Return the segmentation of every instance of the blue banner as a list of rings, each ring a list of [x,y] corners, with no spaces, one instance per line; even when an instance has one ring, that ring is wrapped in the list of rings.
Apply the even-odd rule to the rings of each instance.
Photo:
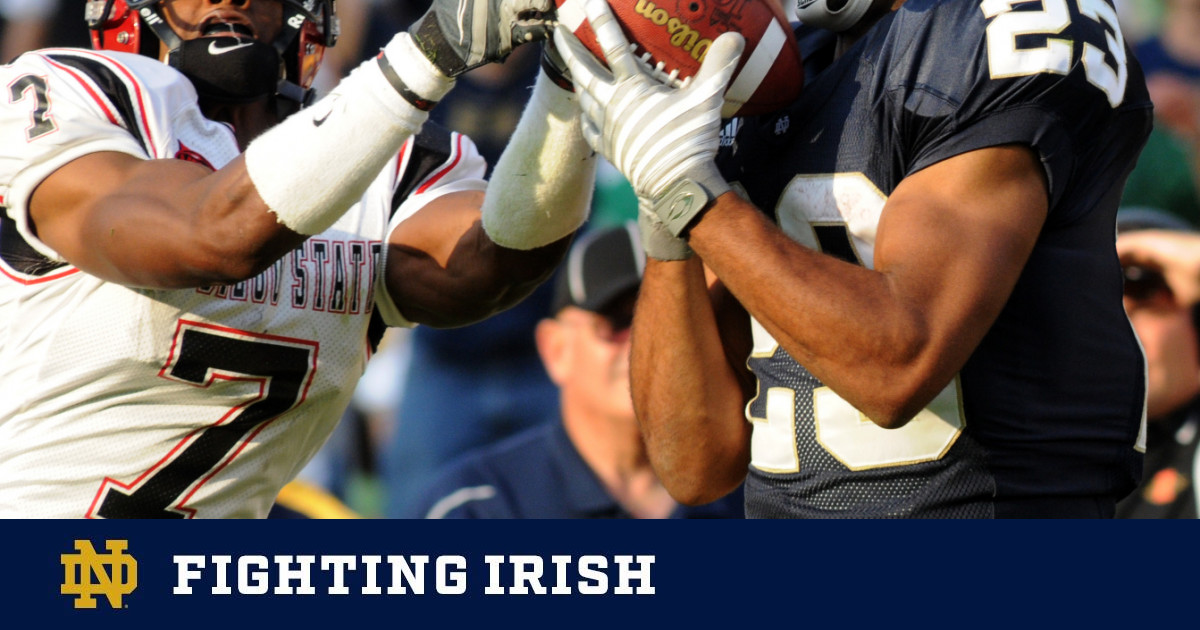
[[[276,624],[362,626],[384,624],[515,624],[522,627],[789,625],[918,626],[931,623],[994,627],[1135,623],[1150,628],[1187,613],[1196,592],[1195,568],[1200,566],[1196,524],[1184,522],[1001,522],[483,521],[380,521],[132,522],[9,521],[0,602],[22,619],[28,610],[40,625],[85,624],[89,627],[201,627]]]

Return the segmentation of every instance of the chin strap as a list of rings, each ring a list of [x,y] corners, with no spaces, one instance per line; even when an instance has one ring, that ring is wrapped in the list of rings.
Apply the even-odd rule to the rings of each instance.
[[[289,4],[283,3],[284,15],[282,30],[273,43],[280,60],[286,59],[286,53],[292,42],[299,38],[306,16],[302,10]],[[314,100],[314,90],[306,89],[299,85],[288,81],[285,68],[281,63],[280,72],[275,93],[282,98],[294,101],[305,107]]]

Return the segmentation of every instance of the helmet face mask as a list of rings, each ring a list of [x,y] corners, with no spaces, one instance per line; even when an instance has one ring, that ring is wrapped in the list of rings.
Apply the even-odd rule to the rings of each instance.
[[[283,5],[283,22],[280,33],[273,42],[260,42],[255,46],[216,57],[207,57],[201,47],[184,41],[171,28],[161,14],[160,0],[87,0],[85,18],[91,33],[92,44],[94,49],[134,53],[159,58],[159,41],[167,46],[167,63],[189,77],[201,95],[223,102],[245,102],[272,94],[303,104],[312,98],[311,87],[327,47],[335,44],[339,30],[335,9],[335,0],[275,0]],[[267,47],[273,48],[277,55],[272,59]]]

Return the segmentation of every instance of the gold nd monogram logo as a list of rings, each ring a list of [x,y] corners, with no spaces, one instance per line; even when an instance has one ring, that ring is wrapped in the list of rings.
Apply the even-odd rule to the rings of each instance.
[[[64,580],[59,592],[64,595],[76,595],[75,608],[97,608],[95,596],[104,595],[112,609],[122,609],[122,597],[133,592],[137,586],[137,562],[135,558],[124,553],[129,545],[127,540],[106,540],[107,554],[98,554],[89,540],[75,540],[74,545],[78,553],[59,555],[64,569]]]

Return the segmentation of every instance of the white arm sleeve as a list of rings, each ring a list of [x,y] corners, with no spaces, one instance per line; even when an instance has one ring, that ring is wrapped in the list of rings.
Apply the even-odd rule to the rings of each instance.
[[[539,73],[532,95],[519,123],[492,174],[483,207],[483,226],[490,238],[499,245],[513,249],[528,250],[554,242],[577,230],[587,218],[595,181],[597,158],[583,138],[576,95],[557,86],[543,73]]]
[[[358,201],[383,166],[409,137],[418,132],[429,115],[406,100],[385,76],[376,58],[361,64],[330,93],[313,106],[298,112],[251,143],[244,156],[247,170],[260,195],[280,223],[301,234],[318,234],[332,225],[352,205]],[[383,52],[402,81],[422,95],[440,99],[453,85],[453,81],[439,76],[405,33],[400,33]]]

